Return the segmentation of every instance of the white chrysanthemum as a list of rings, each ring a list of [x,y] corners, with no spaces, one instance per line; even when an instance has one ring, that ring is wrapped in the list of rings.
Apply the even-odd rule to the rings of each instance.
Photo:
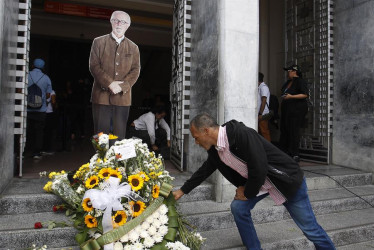
[[[146,221],[141,224],[141,228],[144,230],[147,230],[150,226],[150,224]]]
[[[151,248],[155,243],[155,241],[150,237],[147,238],[146,237],[143,243],[146,248]]]
[[[123,250],[123,247],[121,242],[117,242],[115,243],[114,244],[113,249],[116,250]]]
[[[193,235],[196,237],[201,241],[205,240],[205,238],[204,238],[200,235],[201,234],[197,232]]]
[[[153,226],[157,228],[157,229],[161,227],[160,226],[163,224],[157,219],[156,218],[153,222]]]
[[[103,211],[99,209],[94,209],[95,212],[94,217],[99,217],[103,215]]]
[[[146,230],[142,230],[140,233],[140,237],[144,239],[151,237],[149,235],[149,234]]]
[[[162,204],[158,210],[160,213],[160,214],[164,215],[168,212],[168,208],[167,207],[164,203],[163,206]]]
[[[158,230],[159,233],[164,236],[166,235],[168,231],[168,227],[164,225],[162,225]]]
[[[139,234],[134,230],[133,230],[128,233],[129,235],[129,239],[132,243],[137,242],[139,238]]]
[[[143,230],[142,227],[140,225],[138,226],[134,229],[139,235]]]
[[[129,234],[128,233],[126,234],[120,238],[120,241],[124,243],[128,242],[129,240],[129,235],[128,237]]]
[[[156,234],[157,232],[157,231],[156,227],[152,226],[151,225],[148,229],[148,233],[152,236]]]
[[[163,225],[168,223],[168,216],[166,215],[161,215],[159,219],[158,220],[162,223],[160,224],[164,224]]]
[[[127,245],[122,249],[127,250],[131,250],[132,249],[132,245]]]
[[[105,145],[107,145],[109,142],[109,136],[107,134],[103,134],[99,136],[99,140],[98,142],[100,146],[104,144]]]
[[[142,243],[138,242],[136,242],[132,247],[132,249],[136,250],[140,250],[144,249],[144,247]]]
[[[154,220],[158,219],[160,216],[160,214],[157,209],[150,217],[154,218],[152,219]]]
[[[79,194],[81,194],[85,192],[85,188],[81,185],[77,188],[76,192]]]
[[[166,244],[166,247],[171,250],[189,250],[190,248],[182,244],[181,242],[177,241],[175,242],[170,242]]]
[[[161,233],[155,233],[157,234],[153,235],[153,238],[157,244],[158,243],[161,242],[163,239],[163,235],[159,234]]]
[[[148,216],[145,221],[146,222],[150,224],[152,224],[154,219],[153,220],[153,216]]]

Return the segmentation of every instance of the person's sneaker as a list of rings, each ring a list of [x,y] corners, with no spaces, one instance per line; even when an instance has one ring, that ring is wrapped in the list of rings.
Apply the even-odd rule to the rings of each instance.
[[[300,157],[298,156],[293,156],[293,159],[297,162],[301,161],[300,160]]]
[[[37,155],[33,155],[33,159],[36,160],[42,159],[42,155],[40,154],[35,154]]]
[[[53,155],[56,153],[52,151],[42,151],[39,153],[43,156]]]

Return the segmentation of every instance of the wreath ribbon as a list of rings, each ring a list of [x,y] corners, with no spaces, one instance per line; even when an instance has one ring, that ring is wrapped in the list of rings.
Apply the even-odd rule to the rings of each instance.
[[[176,220],[173,218],[177,217],[177,213],[174,205],[175,203],[174,197],[170,193],[172,189],[172,185],[166,183],[162,183],[160,190],[160,196],[151,204],[148,207],[142,214],[123,225],[110,231],[105,233],[97,239],[91,239],[81,244],[80,247],[83,250],[99,250],[105,245],[112,243],[119,240],[123,236],[128,233],[141,223],[148,217],[156,211],[164,202],[166,197],[166,202],[168,207],[169,225],[169,230],[164,238],[170,241],[174,241],[176,232],[176,227],[178,226],[178,222],[176,226],[175,225]]]

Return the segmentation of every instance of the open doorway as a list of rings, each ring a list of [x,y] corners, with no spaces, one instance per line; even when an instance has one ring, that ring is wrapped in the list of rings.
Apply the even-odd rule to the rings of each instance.
[[[33,59],[40,57],[46,61],[45,73],[50,76],[57,98],[56,121],[54,126],[53,145],[51,154],[38,161],[25,157],[23,172],[36,174],[40,171],[49,170],[52,162],[54,168],[59,169],[72,170],[87,162],[94,153],[90,140],[93,132],[92,116],[90,98],[93,79],[88,68],[89,55],[93,38],[110,33],[111,29],[109,19],[94,18],[72,15],[64,15],[46,11],[45,6],[46,1],[34,0],[32,10],[32,26],[30,40],[30,51],[29,58],[31,67]],[[120,9],[126,11],[132,17],[132,24],[125,36],[139,45],[141,65],[141,73],[132,90],[132,104],[128,121],[129,123],[150,109],[150,104],[157,101],[169,105],[169,87],[171,75],[171,43],[173,1],[157,1],[146,3],[140,6],[130,1],[123,1],[122,6],[117,6],[113,3],[102,1],[91,1],[87,4],[77,3],[81,7],[95,7],[99,9]],[[165,120],[170,124],[170,114]]]

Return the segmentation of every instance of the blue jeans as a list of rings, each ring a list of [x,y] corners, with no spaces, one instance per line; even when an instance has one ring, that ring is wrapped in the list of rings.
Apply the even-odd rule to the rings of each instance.
[[[313,242],[317,250],[335,250],[334,244],[321,226],[317,222],[308,197],[305,177],[302,184],[296,194],[290,199],[283,204],[286,208],[295,222],[309,240]],[[231,209],[242,240],[247,249],[256,250],[261,249],[261,245],[256,233],[251,216],[251,211],[257,203],[269,194],[265,194],[260,196],[243,201],[239,200],[234,200],[231,204]]]

